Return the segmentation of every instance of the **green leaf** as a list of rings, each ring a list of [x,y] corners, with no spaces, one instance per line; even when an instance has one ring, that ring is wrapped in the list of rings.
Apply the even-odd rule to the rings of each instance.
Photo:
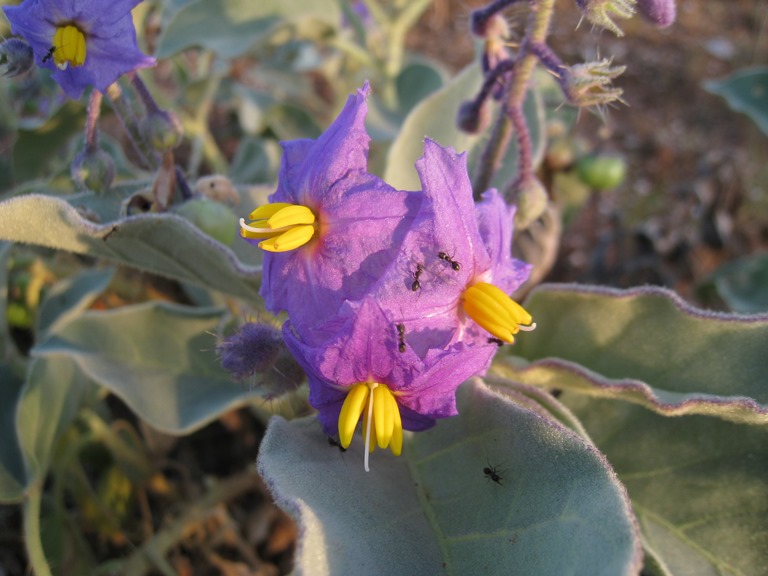
[[[318,0],[308,3],[303,0],[260,0],[256,2],[249,0],[200,0],[187,3],[172,13],[159,42],[156,57],[166,58],[188,48],[199,46],[215,52],[223,58],[234,58],[245,53],[255,44],[265,39],[281,23],[300,24],[305,21],[319,21],[331,27],[339,27],[341,11],[337,1],[331,0]]]
[[[478,65],[471,65],[440,89],[429,96],[416,105],[406,119],[397,137],[389,150],[384,178],[389,184],[399,189],[420,190],[420,184],[414,165],[423,152],[423,138],[429,137],[443,146],[450,146],[459,152],[468,151],[471,171],[488,139],[488,131],[473,136],[464,132],[456,126],[456,117],[460,104],[476,97],[482,82],[482,75]],[[533,143],[534,166],[541,161],[544,149],[543,116],[543,104],[536,91],[529,91],[524,104],[524,110]],[[512,178],[516,171],[517,148],[513,140],[508,149],[501,168],[492,181],[492,186],[502,189]],[[495,117],[497,110],[495,105],[492,112]]]
[[[177,434],[187,433],[201,427],[226,411],[258,395],[258,391],[250,391],[237,383],[220,367],[215,351],[216,341],[214,335],[221,320],[222,312],[216,309],[200,309],[154,302],[102,312],[88,312],[51,330],[47,339],[33,349],[35,356],[56,359],[64,357],[72,360],[91,378],[118,396],[142,418],[159,430]]]
[[[716,81],[708,81],[704,83],[705,89],[724,98],[732,109],[748,115],[767,136],[768,134],[768,67],[761,67],[741,70],[724,79]]]
[[[295,559],[298,574],[535,574],[539,576],[571,574],[637,574],[641,560],[638,538],[625,493],[602,456],[582,439],[553,421],[524,409],[477,381],[460,388],[458,398],[459,416],[439,422],[434,429],[408,436],[401,458],[378,450],[371,455],[371,472],[364,472],[362,440],[357,436],[345,454],[329,444],[315,418],[288,422],[276,417],[271,421],[260,449],[258,467],[278,503],[297,520],[301,537]],[[496,467],[501,485],[484,475],[485,467]]]
[[[0,202],[0,239],[32,244],[101,257],[161,275],[213,288],[232,295],[253,300],[258,298],[258,278],[260,269],[243,265],[229,249],[209,237],[183,218],[169,214],[153,214],[130,217],[108,224],[97,224],[87,219],[64,199],[38,194],[29,194]]]
[[[23,496],[23,490],[26,483],[26,475],[16,429],[16,409],[24,382],[10,367],[0,362],[0,502],[9,502],[20,501]]]
[[[751,313],[751,314],[768,312],[768,269],[768,254],[758,254],[735,260],[724,265],[717,269],[709,280],[714,286],[718,294],[733,311],[741,313]]]
[[[428,96],[442,87],[445,82],[445,74],[435,66],[428,62],[418,61],[406,65],[397,76],[396,81],[399,108],[402,113],[406,114]]]
[[[517,381],[551,388],[572,389],[598,396],[620,397],[668,415],[709,414],[741,422],[768,423],[768,374],[765,369],[765,355],[768,348],[768,316],[745,316],[708,312],[686,304],[670,291],[658,288],[618,290],[571,285],[549,285],[534,290],[525,304],[537,324],[536,331],[519,334],[513,352],[532,363],[526,366],[515,365],[514,359],[500,360],[494,367]]]
[[[74,277],[56,283],[47,293],[45,299],[41,305],[38,314],[36,330],[39,338],[49,330],[55,327],[56,323],[68,321],[87,309],[106,288],[114,275],[114,269],[106,269],[102,270],[88,270]]]
[[[628,491],[643,532],[646,547],[655,558],[656,568],[650,573],[674,576],[710,574],[744,576],[764,574],[768,555],[768,434],[767,428],[736,424],[703,416],[667,418],[631,404],[609,400],[597,400],[566,392],[561,398],[581,419],[596,444],[606,455]]]

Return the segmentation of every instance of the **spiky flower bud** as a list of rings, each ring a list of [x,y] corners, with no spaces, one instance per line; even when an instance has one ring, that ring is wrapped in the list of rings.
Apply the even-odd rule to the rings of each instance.
[[[616,101],[621,101],[622,89],[611,86],[611,81],[624,72],[626,66],[612,66],[609,58],[598,61],[575,65],[565,69],[559,80],[564,93],[569,102],[579,107],[598,105],[604,105]]]
[[[112,157],[103,150],[95,146],[87,146],[76,156],[71,165],[71,176],[76,186],[81,189],[90,190],[99,193],[106,192],[110,188],[115,176],[115,166]]]
[[[24,41],[18,38],[11,38],[0,43],[0,76],[11,77],[15,77],[27,72],[34,66],[34,55],[32,47]]]
[[[548,203],[548,196],[547,191],[543,184],[535,177],[531,176],[518,185],[515,194],[517,209],[515,213],[515,220],[514,224],[517,231],[522,231],[526,229],[543,214],[547,207]]]
[[[176,147],[181,141],[183,137],[183,129],[180,121],[177,115],[171,111],[159,110],[159,109],[146,116],[142,121],[142,129],[148,140],[155,150],[162,151],[170,150]]]
[[[666,27],[671,25],[674,21],[676,17],[676,5],[675,0],[637,0],[637,9],[640,14],[649,21],[659,27]]]
[[[636,0],[576,0],[577,4],[582,11],[584,15],[592,24],[602,27],[611,31],[618,36],[623,36],[623,32],[611,18],[621,18],[626,19],[634,16]]]
[[[489,125],[491,120],[489,107],[487,101],[483,101],[479,103],[475,100],[469,100],[460,105],[457,116],[457,125],[461,130],[470,134],[477,134],[485,130]]]

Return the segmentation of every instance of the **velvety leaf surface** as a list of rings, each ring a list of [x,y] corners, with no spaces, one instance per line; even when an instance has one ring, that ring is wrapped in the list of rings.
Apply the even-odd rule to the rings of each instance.
[[[459,390],[459,416],[438,422],[434,429],[408,437],[401,458],[378,450],[371,455],[371,472],[364,472],[361,437],[357,436],[349,450],[343,453],[327,442],[314,418],[290,422],[274,417],[261,445],[258,466],[276,499],[299,523],[300,539],[295,566],[299,574],[532,574],[541,575],[584,574],[612,576],[637,573],[641,559],[636,529],[625,493],[602,456],[582,439],[550,419],[521,408],[503,394],[494,392],[476,380]],[[496,467],[501,485],[484,476],[484,467]]]
[[[733,311],[752,314],[768,312],[768,259],[768,254],[757,254],[731,261],[717,269],[710,279],[718,294]]]
[[[659,567],[652,569],[652,574],[757,576],[765,574],[768,561],[768,428],[742,425],[704,416],[664,417],[638,406],[613,400],[590,399],[578,394],[565,393],[561,398],[581,419],[596,444],[606,455],[629,492],[642,529],[646,546],[653,552]]]
[[[159,430],[177,434],[187,433],[202,426],[257,393],[235,382],[220,366],[214,350],[216,342],[214,334],[221,319],[221,311],[216,309],[200,309],[155,302],[103,312],[88,312],[51,330],[47,339],[33,349],[35,356],[47,358],[71,358],[83,372],[118,396],[135,411],[137,415]]]
[[[185,219],[171,214],[159,214],[135,216],[110,224],[96,224],[87,219],[76,209],[63,199],[39,194],[28,194],[0,202],[0,239],[33,244],[79,253],[102,257],[148,271],[216,289],[232,295],[255,300],[258,296],[258,268],[242,265],[230,250],[200,231]]]
[[[249,0],[200,0],[187,3],[174,11],[163,32],[157,50],[157,58],[165,58],[191,47],[203,47],[213,51],[223,58],[232,58],[243,54],[252,46],[273,30],[276,25],[283,22],[298,24],[305,20],[315,20],[333,28],[339,25],[341,13],[339,3],[333,0],[319,0],[309,3],[299,0],[260,0],[256,2]]]
[[[768,136],[768,67],[760,67],[740,70],[721,80],[704,82],[704,86],[707,90],[724,98],[732,109],[747,114],[760,128]]]
[[[24,382],[8,365],[0,362],[0,502],[18,501],[22,497],[26,476],[16,430],[16,408]]]
[[[487,132],[471,136],[457,128],[455,114],[461,104],[475,96],[481,85],[482,77],[479,66],[471,65],[439,89],[416,105],[406,119],[397,137],[389,150],[384,178],[386,182],[398,189],[411,190],[420,190],[420,183],[414,165],[423,153],[423,141],[425,137],[431,138],[443,146],[450,146],[459,152],[468,151],[470,171],[474,170],[474,165],[488,137]],[[535,91],[530,91],[526,99],[524,112],[530,128],[534,151],[534,165],[540,161],[544,149],[543,120],[543,104]],[[515,174],[517,150],[513,140],[508,150],[502,167],[492,180],[492,185],[500,189]],[[491,111],[494,116],[497,112],[495,106]]]
[[[578,390],[594,395],[614,396],[639,403],[668,415],[695,413],[711,414],[737,421],[768,423],[768,373],[765,369],[768,346],[768,316],[745,316],[708,312],[691,307],[670,291],[658,288],[624,290],[602,289],[573,285],[552,285],[535,289],[525,304],[538,326],[535,331],[519,335],[512,352],[532,362],[527,367],[508,359],[500,363],[511,379],[540,386]]]

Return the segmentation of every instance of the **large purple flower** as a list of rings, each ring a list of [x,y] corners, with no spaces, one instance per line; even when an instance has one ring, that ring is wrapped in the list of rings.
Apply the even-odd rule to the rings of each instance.
[[[288,311],[293,326],[309,341],[314,328],[333,318],[345,300],[359,300],[364,296],[395,257],[421,202],[422,194],[397,191],[366,171],[369,138],[364,127],[369,89],[367,85],[349,98],[342,112],[318,140],[297,140],[283,143],[284,152],[276,191],[270,198],[270,203],[260,207],[250,214],[251,224],[241,220],[241,236],[265,249],[261,294],[271,312]]]
[[[401,320],[413,335],[413,346],[419,353],[460,341],[470,344],[486,344],[490,341],[514,342],[513,335],[532,323],[531,316],[507,296],[528,278],[531,266],[511,257],[511,246],[514,209],[508,208],[496,190],[487,191],[478,205],[473,202],[471,184],[467,173],[466,156],[426,139],[424,154],[416,165],[421,181],[425,198],[419,213],[404,242],[400,253],[378,285],[374,293],[384,309],[401,314]]]
[[[53,77],[68,96],[74,99],[79,98],[86,87],[91,86],[102,92],[123,74],[136,69],[153,66],[156,61],[138,49],[131,11],[142,0],[26,0],[19,5],[2,8],[10,22],[12,33],[22,35],[33,48],[38,65],[54,70]]]
[[[432,349],[422,358],[408,345],[408,335],[398,323],[392,321],[372,298],[367,298],[358,303],[346,303],[341,312],[343,321],[335,335],[320,346],[313,346],[302,341],[293,329],[292,319],[284,324],[283,333],[286,344],[308,375],[310,390],[309,401],[317,410],[324,431],[331,436],[338,432],[341,445],[345,448],[349,446],[361,416],[366,443],[366,467],[371,438],[375,438],[379,448],[390,448],[395,455],[399,455],[402,447],[402,430],[423,430],[432,426],[436,419],[456,415],[455,390],[465,380],[483,370],[494,353],[494,346],[469,346],[459,343],[442,350]]]

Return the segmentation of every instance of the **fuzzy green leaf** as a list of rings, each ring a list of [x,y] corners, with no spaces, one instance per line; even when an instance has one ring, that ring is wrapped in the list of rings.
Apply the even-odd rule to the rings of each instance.
[[[597,400],[566,392],[561,398],[580,418],[596,444],[604,452],[627,489],[642,529],[646,548],[655,561],[645,565],[651,574],[670,576],[699,575],[758,576],[765,574],[768,542],[768,429],[729,422],[704,416],[664,417],[637,406],[612,400]]]
[[[16,425],[16,409],[24,382],[9,366],[0,362],[0,502],[11,502],[21,500],[26,479],[26,474],[17,436]]]
[[[571,389],[598,396],[620,397],[668,415],[709,414],[741,422],[768,423],[768,375],[765,370],[765,354],[768,349],[768,316],[745,316],[709,312],[691,307],[669,290],[654,288],[626,290],[601,289],[574,285],[552,285],[536,288],[525,304],[538,326],[535,331],[518,335],[513,352],[531,362],[524,367],[509,358],[496,363],[496,370],[514,380],[550,388]]]
[[[161,275],[216,289],[232,295],[254,300],[258,297],[258,268],[243,265],[229,249],[212,239],[182,217],[170,214],[151,214],[131,217],[107,224],[97,224],[84,217],[82,212],[63,199],[39,194],[29,194],[12,198],[0,203],[0,239],[32,244],[101,257]]]
[[[760,67],[741,70],[724,79],[716,81],[708,81],[704,83],[705,89],[724,98],[733,110],[744,113],[750,117],[767,136],[768,134],[768,67]]]
[[[362,442],[359,435],[344,454],[327,442],[314,418],[290,422],[274,417],[261,446],[258,467],[278,502],[298,521],[301,538],[295,559],[298,574],[513,574],[560,575],[564,573],[606,575],[637,574],[641,560],[638,537],[625,492],[602,456],[581,438],[549,419],[520,407],[476,380],[458,390],[459,416],[439,422],[434,429],[407,437],[402,457],[376,451],[371,456],[371,472],[364,472]],[[497,467],[500,485],[485,476],[484,467]]]

